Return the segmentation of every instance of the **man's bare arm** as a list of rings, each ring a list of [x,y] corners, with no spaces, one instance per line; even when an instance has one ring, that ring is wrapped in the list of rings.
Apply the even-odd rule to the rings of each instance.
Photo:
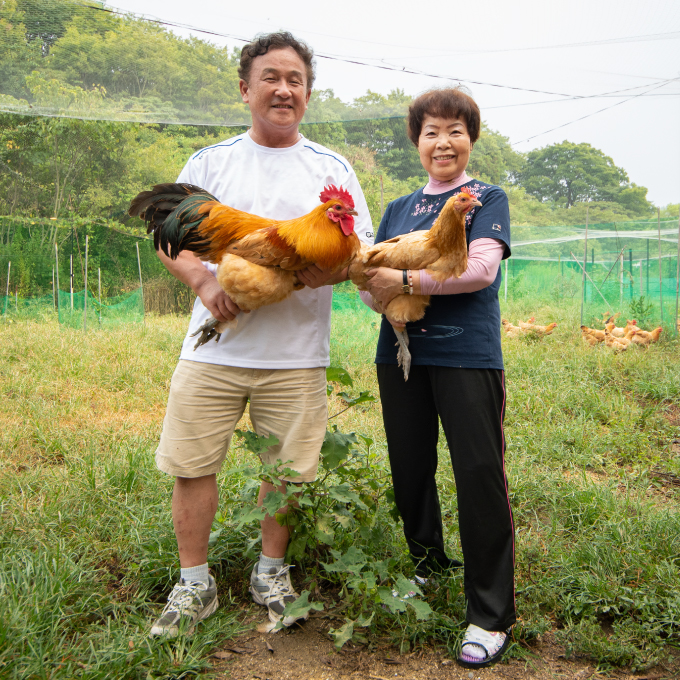
[[[182,251],[176,260],[172,260],[161,251],[157,251],[158,256],[170,273],[178,279],[190,287],[201,300],[204,305],[218,321],[231,321],[242,311],[221,288],[215,277],[191,251]]]

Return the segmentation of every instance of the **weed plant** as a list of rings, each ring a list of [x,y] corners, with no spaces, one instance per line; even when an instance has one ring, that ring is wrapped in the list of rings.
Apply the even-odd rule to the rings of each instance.
[[[257,525],[236,521],[236,511],[248,507],[254,482],[233,471],[257,461],[235,438],[220,482],[223,502],[211,538],[210,561],[216,576],[222,606],[190,639],[173,642],[147,639],[147,631],[179,573],[170,513],[172,480],[154,469],[153,454],[160,433],[169,384],[186,326],[184,317],[147,318],[147,326],[84,333],[47,323],[18,322],[0,327],[0,676],[10,678],[180,678],[208,671],[213,649],[241,630],[249,608],[246,578],[256,550]],[[680,467],[676,462],[680,432],[680,354],[677,342],[665,340],[645,350],[614,355],[602,347],[585,347],[579,338],[579,306],[554,307],[525,298],[502,308],[511,321],[535,315],[539,323],[559,322],[555,333],[541,341],[503,339],[508,390],[506,462],[517,531],[517,604],[521,622],[515,627],[512,654],[530,655],[534,639],[549,630],[555,631],[569,653],[590,656],[602,670],[624,664],[640,670],[660,662],[672,666],[680,639]],[[350,501],[350,522],[334,521],[331,543],[318,539],[298,563],[297,584],[328,610],[339,604],[335,640],[388,635],[403,651],[434,641],[454,651],[465,625],[462,573],[453,572],[417,599],[432,612],[390,598],[393,585],[402,596],[412,569],[387,490],[389,478],[379,402],[365,402],[345,411],[346,398],[368,391],[377,396],[373,359],[378,317],[367,311],[346,311],[333,315],[332,364],[352,374],[354,387],[337,386],[328,401],[338,433],[357,434],[349,449],[370,457],[372,474],[383,486],[368,493],[373,502],[362,517]],[[445,444],[441,443],[440,496],[450,554],[459,557],[455,487]],[[246,414],[238,428],[251,429]]]

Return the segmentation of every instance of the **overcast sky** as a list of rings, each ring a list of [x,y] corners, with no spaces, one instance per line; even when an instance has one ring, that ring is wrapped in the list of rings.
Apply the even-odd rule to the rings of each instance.
[[[285,28],[309,43],[318,54],[388,66],[394,71],[318,57],[316,88],[331,88],[346,102],[371,90],[385,94],[398,87],[413,95],[432,87],[461,82],[469,87],[490,127],[509,137],[515,148],[523,152],[565,140],[590,143],[612,157],[615,163],[626,170],[632,182],[649,187],[648,198],[658,205],[680,202],[680,2],[676,0],[571,0],[567,3],[529,0],[442,3],[436,2],[347,0],[330,3],[317,0],[258,0],[246,4],[217,0],[109,0],[108,6],[205,30],[250,39],[255,33]],[[195,33],[199,37],[221,45],[242,46],[238,40]],[[174,32],[186,36],[189,31],[173,27]],[[592,96],[617,92],[617,96]],[[424,74],[404,73],[404,69]]]

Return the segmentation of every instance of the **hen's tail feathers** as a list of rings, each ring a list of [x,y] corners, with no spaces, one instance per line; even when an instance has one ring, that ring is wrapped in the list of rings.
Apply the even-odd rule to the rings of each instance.
[[[199,233],[197,228],[217,202],[216,198],[199,187],[190,184],[178,183],[156,184],[151,191],[141,192],[131,203],[128,213],[132,216],[138,216],[147,222],[147,233],[153,233],[155,249],[161,250],[174,260],[182,250],[201,251],[209,245]]]
[[[409,376],[411,361],[411,355],[408,348],[409,342],[409,337],[406,329],[400,330],[393,327],[395,333],[397,337],[399,349],[398,348],[397,357],[398,365],[402,367],[405,381],[407,381]]]

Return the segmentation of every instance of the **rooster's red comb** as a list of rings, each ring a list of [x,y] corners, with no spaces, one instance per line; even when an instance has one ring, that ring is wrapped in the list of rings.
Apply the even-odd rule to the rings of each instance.
[[[321,192],[319,198],[322,203],[332,200],[341,200],[349,209],[354,210],[354,202],[352,196],[340,186],[339,188],[333,185],[329,185]]]

